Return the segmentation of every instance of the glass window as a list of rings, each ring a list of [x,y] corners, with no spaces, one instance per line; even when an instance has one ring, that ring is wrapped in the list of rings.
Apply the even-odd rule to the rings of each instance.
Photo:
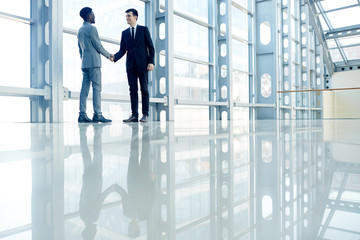
[[[232,52],[233,56],[232,57],[233,65],[233,69],[234,69],[247,72],[249,71],[249,60],[248,53],[249,49],[248,44],[238,41],[234,39],[233,38],[232,48]]]
[[[114,121],[121,121],[124,119],[129,117],[131,113],[130,108],[130,103],[122,103],[108,102],[102,101],[101,105],[103,114],[106,118],[110,118]],[[72,122],[77,121],[78,116],[79,112],[79,100],[67,100],[69,101],[64,101],[63,109],[64,113],[64,122]],[[92,118],[93,116],[93,110],[92,99],[88,99],[87,104],[87,111],[88,117]],[[139,110],[141,114],[141,104],[139,104]]]
[[[337,47],[337,46],[334,40],[332,38],[331,40],[327,40],[327,44],[329,48]]]
[[[77,41],[77,36],[69,34],[63,34],[63,60],[64,58],[63,68],[64,86],[73,91],[80,92],[82,80],[81,61]],[[115,63],[110,62],[109,60],[102,56],[102,93],[111,94],[128,95],[128,87],[125,65],[126,58],[125,55],[122,59]],[[111,53],[116,53],[119,49],[118,45],[102,42],[105,49]]]
[[[16,35],[12,34],[2,34],[1,38],[0,51],[2,57],[0,59],[1,72],[0,73],[0,86],[25,87],[30,88],[30,25],[5,19],[0,18],[0,32],[5,33],[16,33]]]
[[[174,85],[175,93],[174,91],[175,98],[187,100],[209,101],[209,67],[206,65],[198,64],[176,59],[174,61],[174,78],[175,80]]]
[[[249,108],[247,107],[236,107],[235,109],[234,107],[233,119],[236,120],[241,120],[248,121],[249,119]]]
[[[356,47],[351,47],[343,48],[346,56],[348,60],[353,60],[360,59],[360,46],[354,46]]]
[[[242,6],[243,7],[247,9],[248,9],[248,0],[233,0],[233,2],[235,2]]]
[[[1,112],[6,113],[6,118],[2,118],[1,117],[0,122],[30,122],[30,102],[29,98],[25,97],[12,97],[0,96],[0,106]]]
[[[121,32],[129,26],[126,22],[125,15],[125,11],[130,8],[135,8],[138,12],[138,24],[144,25],[145,19],[145,7],[143,2],[137,0],[119,1],[105,0],[101,1],[97,1],[93,0],[84,2],[85,1],[74,1],[64,0],[63,3],[64,8],[63,11],[63,26],[67,28],[78,30],[82,26],[83,21],[79,14],[80,10],[84,7],[87,6],[92,8],[95,15],[96,26],[100,36],[105,36],[111,38],[120,40],[121,36]]]
[[[358,4],[357,0],[340,0],[342,1],[336,0],[328,0],[324,1],[321,1],[321,3],[325,11],[333,9],[335,9],[347,6]]]
[[[190,134],[198,134],[202,133],[203,135],[203,129],[205,129],[207,135],[208,133],[208,129],[209,125],[205,122],[209,120],[209,107],[205,106],[206,107],[198,106],[194,106],[176,105],[175,108],[174,112],[175,118],[175,123],[182,124],[180,123],[185,123],[189,121],[198,121],[198,129],[202,132],[197,133],[193,132]]]
[[[339,28],[349,26],[349,22],[350,23],[352,23],[350,25],[355,25],[360,24],[360,18],[358,17],[360,14],[360,8],[358,7],[356,8],[351,8],[327,13],[329,19],[331,23],[334,28]]]
[[[360,44],[360,36],[353,36],[349,37],[341,38],[339,39],[341,46],[343,46],[344,47],[348,45],[359,44]]]
[[[242,73],[238,71],[233,71],[232,75],[233,81],[233,85],[232,89],[233,93],[233,99],[235,102],[248,103],[249,101],[249,75],[245,73]]]
[[[195,23],[189,21],[180,17],[174,16],[174,54],[183,56],[191,58],[208,62],[209,58],[208,39],[208,29],[202,26]]]
[[[208,22],[208,7],[209,1],[207,0],[199,0],[195,1],[191,0],[184,0],[180,1],[174,1],[174,10],[176,10],[184,12],[188,14],[205,22]]]
[[[342,58],[340,53],[338,49],[332,49],[334,50],[330,50],[330,52],[332,59],[333,62],[338,62],[343,61],[343,58]]]
[[[248,40],[248,15],[242,11],[235,7],[232,7],[232,34],[242,38],[246,40]]]
[[[322,31],[326,31],[330,29],[329,28],[324,19],[322,15],[320,13],[319,17],[322,29],[324,30]]]
[[[0,1],[0,6],[1,12],[5,12],[11,14],[28,18],[30,18],[30,2],[32,1],[26,0],[12,0],[10,1]]]

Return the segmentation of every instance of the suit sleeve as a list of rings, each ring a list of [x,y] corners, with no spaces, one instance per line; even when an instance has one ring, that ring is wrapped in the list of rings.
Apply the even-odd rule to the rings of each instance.
[[[80,45],[80,41],[78,39],[78,44],[80,56],[81,60],[82,58],[82,50]]]
[[[110,57],[110,53],[104,49],[104,48],[101,43],[97,30],[94,26],[91,30],[91,41],[94,47],[97,51],[98,52],[104,56],[109,59]]]
[[[125,55],[126,51],[126,49],[124,37],[124,31],[122,34],[120,46],[120,50],[114,55],[114,62],[118,61],[120,59]]]
[[[147,60],[148,64],[151,63],[155,65],[154,57],[155,55],[155,51],[154,46],[152,40],[150,36],[150,33],[147,27],[145,27],[145,43],[148,50],[148,58]]]

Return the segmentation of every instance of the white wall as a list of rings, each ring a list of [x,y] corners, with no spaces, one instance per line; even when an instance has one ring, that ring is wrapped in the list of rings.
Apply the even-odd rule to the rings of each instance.
[[[328,92],[324,92],[324,118],[360,118],[360,89],[355,90],[345,90]],[[335,72],[332,77],[332,88],[349,88],[360,87],[360,70],[353,71]]]

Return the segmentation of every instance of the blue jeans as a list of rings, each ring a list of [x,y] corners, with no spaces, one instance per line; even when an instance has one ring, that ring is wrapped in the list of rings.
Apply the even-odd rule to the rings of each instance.
[[[90,88],[90,84],[92,83],[93,93],[93,105],[94,113],[97,114],[102,114],[101,111],[101,68],[83,68],[82,70],[83,74],[83,78],[81,90],[80,95],[80,115],[85,115],[86,113],[86,103]]]

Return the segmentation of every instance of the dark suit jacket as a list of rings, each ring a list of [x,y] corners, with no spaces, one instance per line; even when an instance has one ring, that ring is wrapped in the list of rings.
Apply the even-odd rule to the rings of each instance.
[[[123,57],[124,54],[127,53],[126,64],[126,69],[128,70],[136,66],[140,70],[147,71],[147,65],[150,63],[154,64],[154,56],[155,52],[148,28],[144,26],[137,25],[135,36],[135,40],[132,40],[130,30],[129,28],[123,31],[122,34],[120,46],[120,50],[115,54],[115,62]]]

